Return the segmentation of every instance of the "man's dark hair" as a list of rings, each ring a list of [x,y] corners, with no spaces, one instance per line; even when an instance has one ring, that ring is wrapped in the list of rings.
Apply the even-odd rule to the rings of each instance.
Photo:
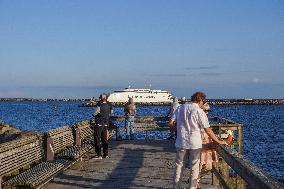
[[[201,92],[198,92],[194,93],[191,97],[191,101],[194,102],[204,101],[206,98],[206,97],[205,93]]]

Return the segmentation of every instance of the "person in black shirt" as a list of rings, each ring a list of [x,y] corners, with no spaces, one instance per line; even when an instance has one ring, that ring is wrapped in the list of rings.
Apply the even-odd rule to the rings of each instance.
[[[110,122],[110,117],[112,113],[112,106],[107,100],[107,95],[103,93],[100,97],[100,101],[97,105],[97,109],[93,115],[95,117],[94,136],[94,143],[96,155],[95,159],[109,158],[108,153],[108,129]],[[103,157],[101,151],[101,150],[101,146],[103,149]]]

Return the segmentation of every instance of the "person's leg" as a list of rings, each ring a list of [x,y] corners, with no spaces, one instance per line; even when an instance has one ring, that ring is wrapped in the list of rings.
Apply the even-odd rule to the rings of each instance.
[[[130,121],[130,117],[128,115],[125,127],[126,133],[126,139],[130,139],[130,123],[131,125]]]
[[[196,189],[198,182],[199,178],[200,166],[200,160],[201,150],[203,149],[199,148],[201,149],[190,149],[189,152],[189,170],[190,168],[189,183],[190,189]]]
[[[133,127],[134,123],[134,116],[129,116],[129,120],[130,124],[129,125],[129,129],[130,139],[132,139],[133,141],[134,137],[134,131]]]
[[[188,155],[188,150],[184,149],[177,149],[176,158],[176,165],[174,177],[174,181],[173,188],[175,189],[179,189],[180,187],[180,183],[181,177],[183,172],[184,160],[187,159]]]
[[[101,137],[103,149],[103,157],[107,157],[108,155],[108,140],[107,135],[108,137],[108,131],[106,126],[104,126],[101,135],[102,139]]]
[[[101,126],[96,125],[94,128],[94,141],[95,151],[97,155],[97,156],[101,156],[101,143],[100,145],[101,138],[101,134],[103,127]]]

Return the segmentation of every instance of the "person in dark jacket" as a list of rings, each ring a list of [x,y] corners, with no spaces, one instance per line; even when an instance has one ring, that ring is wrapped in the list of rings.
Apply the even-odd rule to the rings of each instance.
[[[107,95],[103,93],[100,97],[100,101],[97,105],[96,112],[92,115],[95,117],[94,136],[94,142],[95,150],[96,154],[95,159],[109,158],[108,153],[108,130],[110,122],[110,117],[112,113],[112,106],[107,100]],[[101,146],[103,149],[103,157],[101,151],[101,150]]]

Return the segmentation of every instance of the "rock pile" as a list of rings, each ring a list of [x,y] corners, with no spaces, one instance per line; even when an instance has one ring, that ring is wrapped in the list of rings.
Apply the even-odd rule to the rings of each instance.
[[[41,133],[36,132],[32,131],[22,131],[14,126],[8,124],[3,122],[0,122],[0,144],[3,143],[7,142],[20,138],[26,137],[33,136],[35,135],[39,137],[44,135]]]
[[[3,122],[0,122],[0,143],[8,142],[9,141],[13,140],[17,138],[21,135],[21,130],[20,130],[13,126],[7,124]]]

